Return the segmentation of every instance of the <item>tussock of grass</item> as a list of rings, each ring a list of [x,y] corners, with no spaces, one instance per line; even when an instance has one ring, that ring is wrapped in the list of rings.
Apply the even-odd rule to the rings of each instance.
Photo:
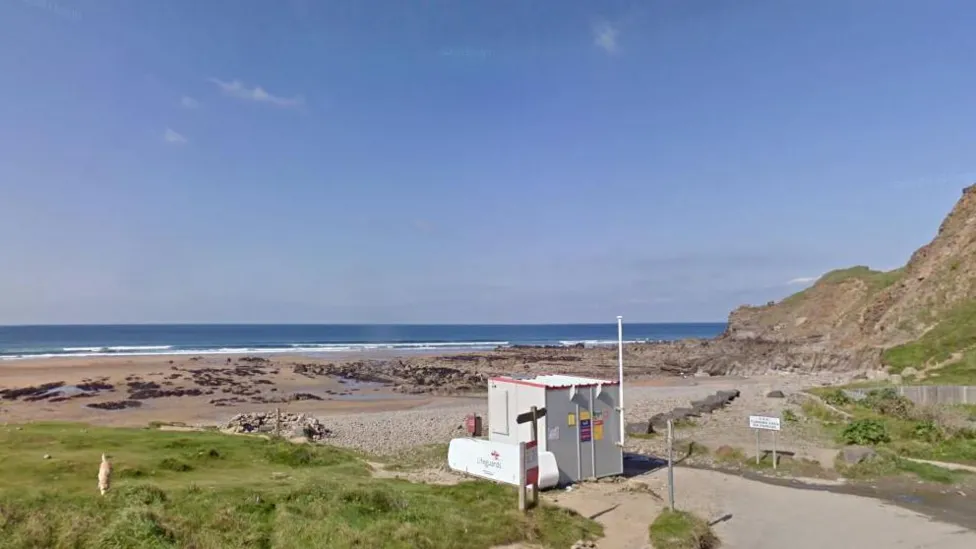
[[[515,489],[487,482],[465,482],[448,487],[371,478],[368,466],[353,452],[329,446],[299,445],[235,435],[162,431],[154,429],[105,429],[76,424],[48,424],[0,427],[0,545],[5,548],[228,548],[301,548],[310,547],[437,548],[488,547],[522,541],[552,547],[568,547],[574,540],[599,536],[599,525],[564,509],[542,506],[524,515],[517,511]],[[116,471],[110,493],[99,497],[95,485],[100,453],[111,454]]]
[[[711,549],[719,547],[720,542],[706,521],[690,513],[684,511],[665,509],[654,521],[649,528],[649,535],[651,543],[655,549]]]

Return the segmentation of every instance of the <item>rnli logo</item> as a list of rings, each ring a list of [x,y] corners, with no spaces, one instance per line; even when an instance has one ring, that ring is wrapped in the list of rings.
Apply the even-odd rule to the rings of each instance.
[[[501,454],[495,450],[494,450],[488,454],[490,458],[481,457],[477,460],[478,464],[487,469],[495,469],[502,470],[502,464],[500,460]]]

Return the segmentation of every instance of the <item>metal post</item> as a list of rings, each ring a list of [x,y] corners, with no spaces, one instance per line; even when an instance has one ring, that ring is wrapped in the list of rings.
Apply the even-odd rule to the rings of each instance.
[[[519,470],[518,477],[519,481],[518,492],[518,502],[519,510],[524,513],[527,509],[525,487],[525,442],[519,442]]]
[[[624,391],[623,387],[624,383],[623,356],[623,335],[622,316],[617,316],[618,332],[618,360],[619,404],[620,414],[619,418],[620,424],[620,444],[622,448],[625,443],[624,397]]]
[[[777,449],[776,445],[777,439],[777,432],[773,431],[772,435],[773,441],[772,451],[773,465],[774,470],[777,469]]]
[[[669,418],[667,421],[667,437],[668,471],[668,479],[669,501],[670,510],[674,511],[675,507],[674,498],[674,485],[673,462],[673,420]]]
[[[760,459],[761,455],[760,450],[760,429],[755,429],[756,433],[756,464],[759,465],[760,463]]]
[[[575,406],[575,420],[576,426],[575,435],[575,439],[577,454],[577,477],[578,481],[582,481],[583,478],[582,473],[582,455],[580,431],[581,427],[580,414],[580,409],[578,401]]]
[[[593,413],[596,411],[594,391],[593,387],[590,387],[589,392],[589,404],[591,432],[590,446],[591,460],[591,466],[592,478],[597,479],[596,464],[596,441],[594,437],[595,433],[595,425],[596,419]]]
[[[535,450],[538,456],[539,449],[538,444],[538,409],[535,405],[530,408],[532,417],[531,426],[531,440],[536,443]],[[537,474],[531,485],[532,493],[532,498],[531,503],[532,507],[536,507],[538,504],[538,493],[539,489],[538,484],[538,474]]]

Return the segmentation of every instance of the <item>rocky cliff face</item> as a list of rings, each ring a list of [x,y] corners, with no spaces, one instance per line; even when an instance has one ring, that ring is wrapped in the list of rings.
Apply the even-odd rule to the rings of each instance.
[[[776,303],[756,307],[744,305],[731,313],[727,332],[719,339],[706,345],[719,348],[701,365],[706,371],[776,369],[791,368],[805,370],[828,369],[842,370],[880,367],[882,350],[916,340],[937,326],[952,312],[976,303],[976,184],[964,189],[962,197],[942,224],[934,240],[914,253],[905,267],[889,272],[872,271],[866,267],[856,267],[827,273],[810,288]]]

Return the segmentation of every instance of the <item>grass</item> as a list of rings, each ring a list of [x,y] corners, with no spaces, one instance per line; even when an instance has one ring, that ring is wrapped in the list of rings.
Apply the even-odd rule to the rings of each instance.
[[[888,452],[882,452],[876,457],[854,465],[846,465],[839,456],[836,465],[837,470],[844,476],[851,479],[870,479],[893,476],[906,473],[911,474],[924,481],[946,484],[955,484],[972,475],[963,471],[955,471],[925,463],[920,463],[905,459]]]
[[[826,477],[831,475],[815,460],[803,459],[796,459],[789,455],[778,454],[777,466],[774,470],[771,452],[762,456],[758,464],[754,456],[747,456],[740,448],[728,448],[724,450],[718,450],[713,453],[716,463],[723,465],[732,466],[736,468],[768,473],[773,473],[791,476],[814,477]]]
[[[856,279],[864,281],[872,292],[884,289],[894,284],[900,280],[903,274],[903,269],[897,269],[890,271],[879,271],[873,270],[866,266],[856,266],[848,268],[830,271],[822,276],[817,283],[826,284],[837,284]]]
[[[412,471],[439,466],[447,463],[448,448],[448,444],[430,444],[406,451],[377,458],[377,460],[385,464],[385,469],[389,471]]]
[[[891,271],[879,271],[873,270],[866,266],[856,266],[848,268],[830,271],[819,278],[813,287],[800,291],[784,299],[783,304],[797,304],[810,294],[811,289],[831,285],[837,285],[852,280],[862,280],[867,286],[869,293],[874,293],[882,290],[894,284],[900,280],[903,274],[903,269],[899,268]]]
[[[684,511],[665,509],[658,516],[649,527],[649,536],[651,543],[655,549],[710,549],[718,547],[720,542],[706,521],[690,513]]]
[[[972,465],[976,465],[976,432],[967,421],[974,410],[964,406],[936,407],[919,407],[890,390],[874,390],[864,400],[843,402],[839,396],[823,393],[825,399],[854,417],[848,422],[820,404],[812,401],[804,402],[803,409],[806,415],[819,421],[822,429],[841,444],[863,444],[873,446],[890,458],[876,463],[858,465],[877,476],[905,472],[930,480],[936,477],[958,480],[962,475],[954,471],[947,475],[944,468],[934,471],[918,463],[896,459],[901,456]]]
[[[544,505],[523,515],[517,511],[515,488],[477,480],[446,487],[372,478],[369,466],[354,452],[328,446],[304,445],[220,433],[100,428],[78,424],[42,423],[0,428],[0,546],[7,548],[235,548],[369,547],[374,548],[436,548],[487,547],[522,541],[552,547],[567,547],[577,539],[596,537],[602,533],[598,524],[567,510]],[[112,490],[104,498],[98,495],[95,484],[100,453],[110,453],[115,467]]]
[[[938,324],[915,341],[887,349],[882,356],[891,373],[899,373],[909,366],[921,369],[928,364],[943,362],[949,359],[955,352],[964,351],[976,346],[976,301],[968,301],[947,312]],[[970,356],[963,359],[964,365],[950,372],[942,371],[943,374],[950,374],[954,381],[939,380],[940,383],[976,383],[976,361]]]
[[[934,385],[976,385],[976,349],[969,349],[963,353],[961,359],[927,371],[926,376],[921,382],[921,384]]]

